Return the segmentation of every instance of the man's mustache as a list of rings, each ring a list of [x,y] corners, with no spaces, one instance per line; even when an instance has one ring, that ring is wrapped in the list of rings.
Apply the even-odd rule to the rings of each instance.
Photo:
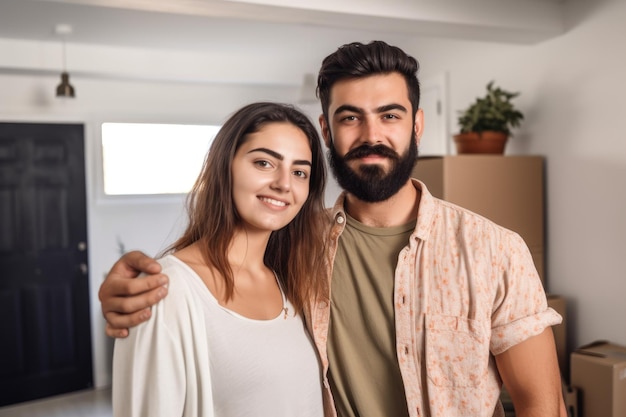
[[[353,149],[347,153],[343,158],[346,161],[353,159],[357,159],[365,157],[372,155],[377,155],[390,158],[395,160],[399,159],[399,155],[391,149],[383,145],[369,145],[365,144]]]

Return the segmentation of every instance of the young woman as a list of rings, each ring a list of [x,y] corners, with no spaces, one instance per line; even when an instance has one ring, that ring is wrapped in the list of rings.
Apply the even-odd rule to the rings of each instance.
[[[159,261],[170,280],[167,298],[152,308],[152,319],[130,330],[129,338],[116,340],[113,364],[113,407],[115,416],[205,417],[322,416],[323,412],[319,365],[314,347],[305,329],[302,317],[303,307],[323,291],[324,245],[322,235],[323,197],[325,181],[324,156],[316,130],[307,117],[290,106],[273,103],[255,103],[244,107],[232,115],[216,136],[201,172],[188,198],[189,223],[185,232]]]

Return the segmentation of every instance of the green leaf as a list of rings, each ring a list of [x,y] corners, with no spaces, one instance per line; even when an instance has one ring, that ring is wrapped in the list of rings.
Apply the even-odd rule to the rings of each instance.
[[[459,111],[458,122],[461,132],[465,133],[470,132],[481,132],[485,130],[491,130],[503,132],[510,134],[510,129],[519,126],[520,122],[524,117],[522,113],[512,105],[511,100],[519,96],[520,92],[510,92],[494,86],[493,80],[486,85],[487,94],[483,97],[478,97],[474,103],[470,105],[466,110]]]

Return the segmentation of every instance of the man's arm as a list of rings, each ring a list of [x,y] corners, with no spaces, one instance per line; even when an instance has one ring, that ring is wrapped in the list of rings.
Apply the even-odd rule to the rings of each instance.
[[[505,386],[513,401],[516,417],[568,417],[563,399],[561,380],[552,328],[548,327],[540,334],[524,341],[495,357],[497,366]]]
[[[133,251],[122,256],[113,266],[99,289],[99,297],[103,314],[106,321],[106,334],[111,337],[122,338],[128,336],[128,328],[145,321],[150,317],[151,312],[150,307],[166,296],[168,290],[165,286],[168,282],[167,276],[160,274],[161,266],[152,258],[138,251]],[[141,273],[149,274],[141,279],[133,279]]]

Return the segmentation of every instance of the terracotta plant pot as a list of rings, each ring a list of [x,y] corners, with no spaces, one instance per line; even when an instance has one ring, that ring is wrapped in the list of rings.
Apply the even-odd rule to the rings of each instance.
[[[453,136],[458,154],[503,154],[508,137],[507,133],[492,131],[485,131],[481,132],[477,132],[461,133]]]

